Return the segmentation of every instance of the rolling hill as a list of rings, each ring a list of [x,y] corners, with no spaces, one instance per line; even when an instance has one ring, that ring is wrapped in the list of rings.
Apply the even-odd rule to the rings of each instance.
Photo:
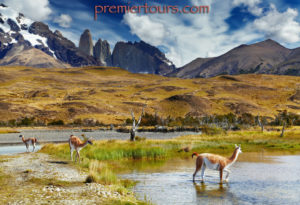
[[[293,113],[300,114],[299,77],[289,76],[248,74],[235,76],[220,76],[207,79],[185,79],[164,77],[156,75],[134,74],[119,68],[106,67],[60,68],[47,69],[23,67],[11,67],[0,67],[0,115],[3,123],[12,120],[19,120],[25,117],[29,118],[33,117],[42,123],[58,120],[62,120],[67,123],[77,119],[86,120],[97,120],[102,123],[113,123],[120,124],[124,123],[125,119],[130,118],[130,110],[133,109],[136,113],[140,113],[143,106],[147,103],[146,112],[154,114],[155,112],[161,117],[196,116],[202,116],[214,114],[224,114],[232,112],[238,115],[248,113],[273,117],[279,111],[286,110]]]

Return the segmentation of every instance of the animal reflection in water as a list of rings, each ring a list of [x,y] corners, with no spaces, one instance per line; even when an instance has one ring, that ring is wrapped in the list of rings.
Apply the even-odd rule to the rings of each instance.
[[[198,184],[194,183],[195,190],[197,194],[197,196],[202,197],[222,197],[226,195],[227,193],[227,184],[226,186],[222,186],[224,185],[220,183],[216,184],[213,184],[216,186],[209,186],[204,183],[202,183]]]
[[[219,155],[207,153],[199,154],[195,152],[192,155],[192,157],[196,155],[197,156],[196,163],[196,167],[195,171],[193,175],[193,181],[195,181],[195,177],[198,171],[201,169],[201,177],[203,183],[204,181],[204,176],[206,167],[207,168],[214,170],[219,171],[220,175],[220,183],[224,182],[223,181],[223,171],[227,173],[225,180],[227,182],[229,178],[230,171],[229,170],[230,166],[234,164],[237,159],[239,154],[242,153],[241,146],[239,145],[240,146],[235,145],[235,149],[231,157],[227,158],[224,157]]]

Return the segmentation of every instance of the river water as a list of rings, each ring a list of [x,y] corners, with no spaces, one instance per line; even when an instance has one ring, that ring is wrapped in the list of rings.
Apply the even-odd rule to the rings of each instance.
[[[17,130],[21,133],[0,134],[0,143],[17,143],[22,141],[18,138],[21,134],[25,136],[25,138],[30,137],[35,137],[41,142],[63,142],[68,140],[71,134],[78,136],[84,134],[88,137],[92,137],[96,140],[119,139],[128,140],[130,136],[129,133],[124,133],[113,131],[107,131],[97,130],[90,132],[83,131],[79,129],[67,130],[40,130]],[[137,132],[136,135],[141,137],[145,137],[151,139],[168,139],[176,137],[186,135],[199,134],[201,133],[189,132],[171,132],[167,133],[155,132]]]
[[[274,154],[256,153],[243,153],[235,164],[231,168],[231,173],[229,182],[222,185],[219,184],[219,173],[206,169],[205,180],[204,184],[200,182],[200,173],[199,171],[195,183],[192,182],[192,177],[195,167],[195,159],[178,159],[167,162],[162,166],[153,170],[133,171],[127,174],[123,174],[122,177],[140,181],[134,188],[134,191],[141,200],[146,199],[154,204],[165,205],[187,205],[210,204],[214,205],[225,204],[292,204],[300,204],[300,155],[284,155],[274,156]]]
[[[19,135],[24,135],[25,138],[32,137],[36,137],[38,141],[38,145],[36,148],[36,150],[40,149],[40,144],[47,143],[52,143],[50,142],[58,143],[67,142],[71,134],[78,136],[84,133],[87,137],[91,137],[95,140],[106,140],[110,139],[129,140],[129,133],[124,133],[113,131],[108,131],[96,130],[91,132],[87,132],[80,129],[60,130],[40,130],[37,129],[33,130],[17,130],[21,133],[0,134],[0,155],[7,154],[12,154],[19,153],[27,151],[26,150],[25,146],[22,141],[19,137]],[[189,132],[171,132],[167,133],[155,132],[137,132],[136,136],[145,137],[148,139],[168,139],[176,137],[186,135],[199,134],[201,133]],[[32,150],[31,146],[29,150]]]

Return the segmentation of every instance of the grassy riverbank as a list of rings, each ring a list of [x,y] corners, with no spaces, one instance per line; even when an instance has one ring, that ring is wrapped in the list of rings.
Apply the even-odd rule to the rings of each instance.
[[[174,139],[160,140],[143,140],[134,142],[117,140],[94,141],[94,145],[84,148],[81,152],[82,162],[79,166],[89,171],[89,175],[88,180],[97,182],[103,184],[115,184],[121,187],[126,187],[132,184],[128,181],[123,181],[115,175],[121,171],[124,171],[136,168],[136,164],[143,162],[143,167],[151,167],[151,162],[161,160],[165,160],[178,157],[190,157],[193,151],[200,153],[204,152],[225,153],[230,153],[234,148],[234,144],[242,144],[242,148],[243,152],[254,152],[262,150],[271,151],[286,151],[291,152],[296,151],[300,151],[300,131],[299,127],[295,127],[286,130],[284,137],[280,137],[280,131],[261,132],[256,130],[244,131],[233,131],[223,132],[216,134],[191,135],[179,137]],[[40,152],[47,153],[66,160],[70,158],[69,148],[67,144],[61,144],[57,145],[49,144],[41,148]],[[182,148],[189,147],[188,153],[184,151],[179,152]]]
[[[259,149],[264,149],[270,151],[281,151],[285,150],[290,151],[300,151],[300,127],[295,127],[286,130],[284,136],[280,137],[280,131],[268,131],[263,132],[255,130],[245,131],[233,131],[223,132],[216,134],[189,135],[180,137],[173,139],[161,140],[147,139],[143,139],[139,141],[133,142],[121,140],[109,140],[95,141],[93,145],[85,148],[81,151],[84,167],[87,160],[92,160],[110,161],[121,160],[158,159],[190,155],[193,151],[202,152],[215,151],[213,152],[222,153],[231,152],[234,147],[234,144],[242,144],[243,151],[246,152],[256,151]],[[53,144],[47,144],[40,151],[42,152],[54,155],[68,160],[70,155],[68,144],[61,144],[57,145]],[[185,147],[189,147],[190,151],[187,153],[178,151]]]
[[[0,134],[4,134],[13,133],[19,133],[19,131],[13,129],[1,128],[0,129]]]

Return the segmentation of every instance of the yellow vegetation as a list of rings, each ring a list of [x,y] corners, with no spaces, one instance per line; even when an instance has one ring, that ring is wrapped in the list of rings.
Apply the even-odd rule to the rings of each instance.
[[[21,67],[0,67],[0,113],[1,118],[7,120],[25,117],[34,117],[42,121],[62,120],[66,123],[79,119],[93,118],[104,124],[114,123],[119,124],[123,123],[126,118],[130,118],[130,109],[140,113],[142,105],[147,104],[146,112],[152,113],[156,112],[163,117],[169,116],[173,117],[184,116],[189,113],[193,115],[225,114],[231,112],[239,115],[246,112],[254,115],[275,116],[278,110],[285,110],[295,113],[299,112],[299,103],[290,99],[299,88],[299,77],[288,76],[260,75],[253,74],[234,76],[228,78],[220,76],[208,79],[187,79],[169,78],[153,75],[133,74],[119,68],[90,67],[61,69],[44,69]],[[181,96],[192,95],[191,101]],[[179,98],[172,99],[171,96],[179,96]]]

